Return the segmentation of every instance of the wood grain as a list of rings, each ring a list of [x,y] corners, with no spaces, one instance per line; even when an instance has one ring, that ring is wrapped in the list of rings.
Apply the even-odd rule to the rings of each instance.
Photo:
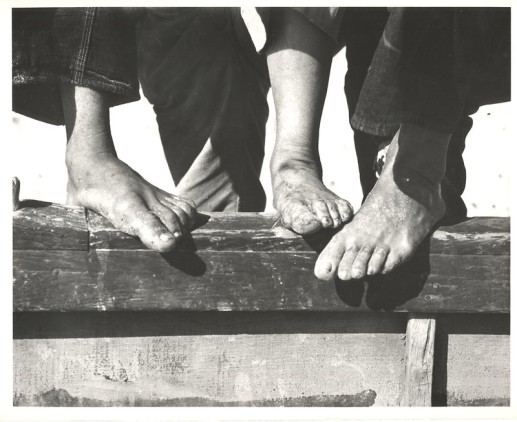
[[[277,225],[275,215],[244,213],[199,215],[198,226],[175,253],[161,254],[145,249],[137,239],[116,231],[102,216],[80,209],[27,201],[13,214],[14,404],[20,406],[350,406],[509,405],[510,234],[508,218],[477,218],[436,230],[422,245],[410,262],[388,275],[347,282],[321,282],[312,275],[316,256],[330,238],[332,231],[303,238]],[[405,328],[404,315],[377,311],[410,312],[409,322]]]
[[[397,404],[403,365],[404,342],[402,333],[352,334],[327,333],[323,334],[240,335],[177,336],[14,340],[14,401],[16,405],[60,406],[267,406],[392,406]]]
[[[303,238],[284,228],[279,224],[277,215],[260,213],[207,213],[198,216],[198,226],[179,248],[186,250],[265,252],[305,252],[320,251],[336,231],[328,230]],[[444,226],[435,231],[430,241],[430,252],[434,254],[473,255],[508,255],[510,239],[508,218],[477,217],[452,226]],[[118,231],[103,217],[92,212],[88,212],[88,227],[90,235],[90,248],[95,249],[146,249],[137,239]]]
[[[408,321],[406,334],[405,363],[404,376],[402,384],[402,392],[400,405],[406,407],[429,407],[432,403],[432,387],[434,352],[434,347],[436,327],[436,320],[425,316],[410,314]]]
[[[13,250],[76,250],[87,251],[89,246],[88,232],[86,222],[85,209],[78,207],[70,207],[35,201],[24,201],[19,204],[19,209],[13,212]]]
[[[97,250],[89,253],[77,251],[14,251],[14,307],[15,311],[129,310],[252,311],[298,310],[311,311],[350,311],[387,310],[423,312],[509,312],[509,257],[504,255],[490,256],[466,256],[430,255],[431,276],[424,272],[397,272],[388,277],[374,278],[367,283],[360,282],[321,282],[312,274],[316,253],[288,253],[200,252],[196,253],[184,252],[160,254],[151,251]]]

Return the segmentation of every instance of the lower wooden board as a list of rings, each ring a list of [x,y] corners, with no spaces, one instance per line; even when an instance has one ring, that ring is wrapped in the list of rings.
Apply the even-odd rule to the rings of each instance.
[[[99,319],[99,313],[68,313],[42,314],[39,329],[45,338],[38,338],[34,321],[38,313],[20,314],[15,320],[14,361],[14,405],[22,406],[398,406],[403,394],[405,338],[404,315],[380,313],[281,313],[179,313],[175,312],[143,313],[102,313],[104,319]],[[433,406],[508,406],[510,401],[509,340],[509,315],[449,315],[438,317],[433,377]],[[66,330],[62,325],[70,315]],[[153,331],[147,329],[153,325],[159,327]]]
[[[437,326],[435,344],[435,356],[433,374],[433,406],[510,406],[510,315],[493,315],[489,319],[487,315],[442,315],[437,318]]]
[[[393,406],[397,404],[403,371],[404,335],[397,318],[392,322],[379,317],[369,331],[386,331],[378,333],[361,333],[359,328],[346,333],[249,334],[193,335],[166,336],[21,339],[14,341],[14,404],[19,406]],[[347,326],[363,325],[359,316],[348,315]]]

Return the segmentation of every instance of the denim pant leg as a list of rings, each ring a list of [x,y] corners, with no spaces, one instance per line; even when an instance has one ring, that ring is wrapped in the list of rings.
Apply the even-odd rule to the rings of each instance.
[[[346,41],[347,45],[347,57],[349,69],[345,81],[345,88],[354,135],[363,192],[365,197],[375,184],[376,178],[373,164],[377,151],[377,146],[391,139],[400,125],[397,70],[399,56],[397,51],[387,48],[382,39],[384,28],[388,16],[387,12],[368,13],[368,9],[351,10],[345,21],[349,27]],[[465,147],[465,139],[472,126],[472,121],[466,109],[453,132],[447,156],[447,165],[445,179],[442,185],[442,192],[448,208],[448,216],[458,218],[466,216],[466,206],[461,198],[466,182],[466,172],[462,154]],[[396,18],[393,27],[387,30],[398,31]]]
[[[64,119],[60,96],[59,83],[64,82],[96,89],[105,93],[111,106],[137,100],[139,99],[137,74],[136,75],[135,11],[121,8],[38,8],[34,9],[13,9],[13,110],[17,112],[42,121],[54,124],[64,124]]]
[[[259,179],[264,153],[265,128],[268,112],[266,97],[269,86],[265,58],[256,53],[238,9],[218,8],[172,8],[148,10],[139,30],[138,47],[139,75],[144,94],[154,106],[165,155],[179,194],[193,199],[201,211],[262,211],[265,206],[265,195]]]

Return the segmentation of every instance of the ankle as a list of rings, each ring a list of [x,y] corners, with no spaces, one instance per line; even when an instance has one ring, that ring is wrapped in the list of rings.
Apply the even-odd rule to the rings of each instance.
[[[280,148],[275,147],[271,158],[270,169],[273,181],[276,177],[283,178],[292,175],[295,177],[299,175],[313,176],[321,179],[322,170],[318,152],[315,153],[312,148],[288,146]]]
[[[86,162],[94,160],[98,160],[103,157],[116,157],[116,153],[110,133],[100,132],[93,134],[86,134],[82,132],[76,132],[74,131],[70,137],[67,144],[65,154],[65,162],[67,166],[71,165],[78,162]]]

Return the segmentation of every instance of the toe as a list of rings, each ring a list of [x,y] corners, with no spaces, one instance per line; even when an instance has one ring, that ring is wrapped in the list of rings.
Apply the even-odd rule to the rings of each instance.
[[[195,202],[187,198],[175,196],[162,191],[159,197],[159,201],[165,206],[173,210],[180,219],[183,227],[192,227],[195,222],[197,214]]]
[[[384,267],[382,271],[383,273],[387,273],[393,270],[397,267],[406,262],[410,259],[418,247],[418,243],[412,242],[406,238],[401,239],[390,248],[390,251],[386,259]]]
[[[371,257],[373,251],[371,247],[362,247],[357,254],[351,268],[351,274],[352,278],[356,279],[363,278],[367,273],[368,264]]]
[[[321,223],[322,227],[327,228],[333,227],[334,223],[329,212],[326,202],[322,200],[316,200],[312,202],[311,207],[315,216]]]
[[[171,250],[176,246],[177,240],[162,222],[144,203],[139,197],[135,197],[118,202],[112,212],[108,213],[108,217],[113,224],[119,229],[125,232],[138,237],[144,245],[153,250],[163,252]]]
[[[340,217],[342,222],[345,223],[351,220],[353,216],[354,213],[353,208],[348,201],[341,199],[337,201],[336,202],[337,206],[339,210]]]
[[[340,260],[342,259],[345,248],[344,240],[341,233],[337,233],[326,246],[319,256],[316,263],[314,272],[317,278],[323,280],[328,281],[334,279],[337,273]]]
[[[177,244],[177,239],[178,231],[173,234],[166,229],[161,220],[149,212],[139,217],[141,224],[136,230],[136,234],[140,239],[144,245],[153,250],[160,252],[165,252],[173,250]]]
[[[286,227],[290,228],[295,232],[302,235],[311,234],[321,229],[321,223],[305,204],[296,202],[282,212],[282,221]]]
[[[333,224],[333,228],[338,228],[342,223],[340,212],[338,206],[335,202],[331,201],[327,201],[327,206],[329,213],[330,217],[332,218]]]
[[[385,274],[390,272],[403,263],[404,259],[402,255],[393,251],[391,251],[388,255],[385,261],[384,268],[382,269],[382,273]]]
[[[376,247],[372,255],[368,264],[367,275],[374,275],[380,273],[383,268],[387,258],[388,254],[388,250],[381,247]]]
[[[158,217],[163,224],[174,237],[178,238],[183,235],[188,233],[189,222],[187,217],[183,210],[179,208],[172,205],[168,207],[161,204],[162,203],[157,202],[150,207],[152,212]]]
[[[347,248],[339,264],[338,269],[338,278],[342,280],[352,280],[352,267],[357,256],[359,248],[354,245]]]

